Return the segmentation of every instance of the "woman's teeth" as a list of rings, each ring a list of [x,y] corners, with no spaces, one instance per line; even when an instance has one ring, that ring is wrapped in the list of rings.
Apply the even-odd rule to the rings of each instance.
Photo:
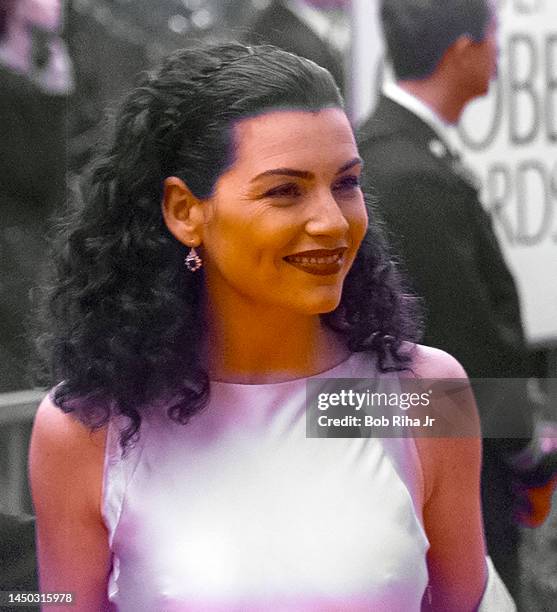
[[[340,260],[342,256],[341,254],[332,255],[323,257],[312,257],[296,256],[292,256],[288,257],[288,260],[295,263],[306,264],[329,264],[334,263]]]

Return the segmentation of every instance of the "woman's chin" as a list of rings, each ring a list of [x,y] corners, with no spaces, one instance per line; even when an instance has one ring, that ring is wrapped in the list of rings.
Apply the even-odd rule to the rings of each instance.
[[[329,313],[335,310],[341,302],[341,292],[331,292],[331,295],[326,295],[316,296],[312,299],[307,299],[303,305],[302,308],[306,314],[317,315]]]

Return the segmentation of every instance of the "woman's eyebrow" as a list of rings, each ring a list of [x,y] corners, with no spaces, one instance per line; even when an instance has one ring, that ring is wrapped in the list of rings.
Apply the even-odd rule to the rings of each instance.
[[[340,174],[348,170],[357,165],[363,166],[364,163],[361,157],[356,157],[351,160],[345,164],[338,170],[336,174]]]
[[[309,180],[315,177],[312,172],[299,170],[290,168],[277,168],[275,169],[271,169],[259,174],[251,180],[252,183],[266,176],[290,176]],[[342,173],[357,165],[363,165],[363,161],[359,156],[342,165],[336,173],[337,175]]]
[[[303,171],[289,168],[277,168],[268,170],[258,175],[250,181],[254,182],[263,177],[270,176],[278,175],[285,176],[292,176],[304,179],[310,179],[314,177],[313,173],[307,171]]]

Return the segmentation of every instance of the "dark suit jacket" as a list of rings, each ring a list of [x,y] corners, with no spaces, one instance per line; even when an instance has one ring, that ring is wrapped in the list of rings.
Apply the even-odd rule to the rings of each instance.
[[[344,90],[344,83],[343,60],[341,54],[322,40],[314,31],[303,22],[279,0],[273,0],[270,5],[259,14],[246,35],[246,42],[253,44],[271,44],[295,54],[309,59],[328,70],[332,75],[340,89]]]
[[[417,117],[390,99],[381,96],[375,115],[360,129],[360,150],[365,162],[365,187],[378,196],[378,211],[386,222],[391,240],[401,255],[409,278],[416,292],[425,298],[426,318],[425,343],[453,353],[472,377],[514,377],[527,375],[527,355],[516,288],[493,231],[491,220],[479,202],[477,191],[460,169],[460,163],[446,150],[442,154],[439,140],[434,131]]]
[[[360,129],[360,153],[364,159],[364,188],[377,197],[377,212],[383,219],[394,250],[401,257],[403,269],[414,291],[424,298],[425,314],[424,344],[440,348],[455,356],[462,364],[470,377],[483,378],[523,377],[527,375],[527,355],[515,283],[504,260],[489,217],[478,200],[478,194],[459,163],[440,142],[435,132],[419,118],[392,100],[382,96],[375,113]],[[511,473],[504,460],[506,454],[523,446],[527,440],[485,440],[484,445],[484,503],[487,535],[492,547],[498,538],[505,547],[511,530]],[[484,432],[498,432],[502,426],[514,426],[523,438],[529,437],[532,421],[529,411],[524,380],[498,389],[475,387]],[[501,557],[517,553],[511,544]]]

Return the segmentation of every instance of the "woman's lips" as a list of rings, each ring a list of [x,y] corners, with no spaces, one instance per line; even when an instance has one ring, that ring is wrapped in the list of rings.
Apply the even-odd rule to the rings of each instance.
[[[287,256],[283,259],[289,264],[305,272],[315,275],[329,275],[338,273],[343,268],[345,248],[330,250],[315,250],[302,252]]]

